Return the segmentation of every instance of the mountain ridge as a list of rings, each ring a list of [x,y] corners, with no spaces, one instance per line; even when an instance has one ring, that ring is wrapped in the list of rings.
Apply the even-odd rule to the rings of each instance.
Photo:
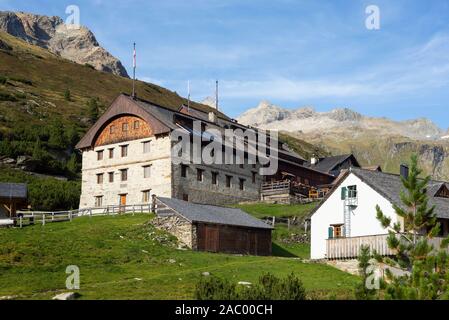
[[[274,129],[283,130],[289,132],[295,132],[299,130],[305,133],[310,133],[314,131],[340,127],[343,126],[358,127],[368,129],[376,129],[382,132],[388,132],[388,134],[396,134],[413,139],[434,140],[438,140],[448,134],[427,118],[422,118],[399,121],[392,120],[384,117],[372,117],[363,115],[348,108],[335,108],[329,111],[321,112],[316,111],[313,107],[307,106],[294,109],[288,109],[272,104],[264,99],[257,107],[249,109],[236,119],[243,124],[257,126],[263,129]]]
[[[278,129],[284,134],[307,142],[333,155],[352,153],[356,156],[362,166],[369,166],[380,165],[385,172],[398,173],[400,164],[408,162],[412,153],[417,154],[425,174],[430,174],[436,179],[449,180],[449,132],[445,132],[429,119],[421,118],[402,121],[396,121],[383,117],[371,117],[365,116],[348,108],[337,108],[324,112],[317,112],[312,106],[289,109],[275,105],[263,100],[257,107],[248,110],[236,119],[241,123],[265,129]]]
[[[67,25],[60,17],[40,15],[22,12],[0,11],[0,30],[29,43],[46,49],[59,56],[80,64],[90,65],[97,70],[102,71],[129,78],[126,70],[120,61],[101,46],[96,39],[94,34],[87,28],[82,26],[78,28]]]

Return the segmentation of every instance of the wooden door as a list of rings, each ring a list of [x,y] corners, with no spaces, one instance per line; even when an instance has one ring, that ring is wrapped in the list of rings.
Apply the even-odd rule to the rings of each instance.
[[[218,227],[214,226],[206,226],[205,229],[205,249],[206,251],[217,252],[219,251],[219,232]]]
[[[121,196],[120,194],[120,212],[124,212],[125,211],[126,201],[126,196],[127,198],[126,194],[122,194]]]

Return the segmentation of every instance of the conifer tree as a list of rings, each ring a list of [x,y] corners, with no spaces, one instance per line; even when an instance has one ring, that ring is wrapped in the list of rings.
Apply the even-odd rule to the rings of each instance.
[[[437,236],[440,230],[440,225],[434,212],[435,206],[429,207],[427,191],[427,186],[430,180],[429,176],[420,179],[422,172],[417,163],[417,155],[412,155],[411,164],[408,177],[402,177],[403,190],[400,195],[402,205],[393,205],[394,210],[398,217],[398,222],[393,223],[390,217],[385,216],[380,207],[376,205],[377,217],[383,227],[388,230],[389,235],[387,241],[389,247],[396,254],[390,258],[384,258],[376,255],[376,259],[395,269],[386,269],[384,281],[385,297],[391,299],[436,299],[449,298],[448,288],[449,280],[449,256],[446,250],[449,238],[443,241],[440,248],[435,248],[428,241]]]

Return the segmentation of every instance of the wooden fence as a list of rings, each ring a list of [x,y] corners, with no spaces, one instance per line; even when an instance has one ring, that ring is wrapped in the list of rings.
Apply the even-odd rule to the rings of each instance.
[[[138,205],[122,205],[92,208],[78,209],[74,210],[49,212],[43,211],[17,211],[17,216],[13,218],[14,225],[21,228],[27,225],[40,224],[45,225],[46,223],[66,221],[72,221],[74,218],[84,216],[102,216],[122,214],[149,213],[153,211],[152,204],[140,204]]]
[[[388,233],[381,235],[341,238],[327,239],[327,259],[331,260],[342,259],[353,259],[358,257],[360,252],[360,248],[362,245],[370,247],[371,251],[375,251],[382,256],[388,256],[393,255],[396,253],[388,247],[387,242]],[[429,244],[432,244],[436,248],[440,248],[443,238],[436,237],[429,240]]]

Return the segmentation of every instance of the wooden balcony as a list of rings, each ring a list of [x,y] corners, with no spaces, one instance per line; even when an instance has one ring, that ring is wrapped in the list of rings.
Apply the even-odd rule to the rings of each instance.
[[[370,246],[372,252],[374,250],[379,254],[383,256],[390,256],[396,253],[388,247],[387,242],[388,233],[382,235],[366,236],[356,237],[327,239],[327,259],[331,260],[344,259],[356,259],[359,255],[361,245]],[[443,238],[436,238],[430,239],[429,242],[436,248],[440,248]]]

